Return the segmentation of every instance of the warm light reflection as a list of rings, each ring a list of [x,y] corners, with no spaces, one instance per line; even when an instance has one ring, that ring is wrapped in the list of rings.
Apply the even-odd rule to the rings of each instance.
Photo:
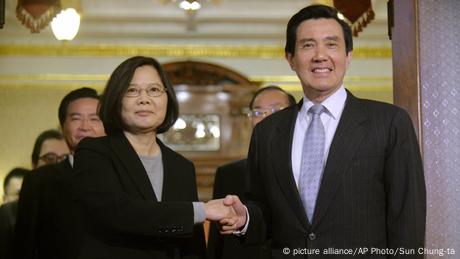
[[[190,93],[188,92],[183,91],[180,91],[176,92],[176,97],[179,102],[183,102],[188,100],[190,97]]]
[[[184,119],[183,119],[179,117],[173,126],[173,129],[176,130],[180,130],[185,129],[187,125],[186,126],[186,121],[185,123]]]
[[[210,131],[214,138],[219,138],[220,136],[220,130],[218,126],[214,125],[212,127],[211,125]]]
[[[337,16],[338,16],[339,19],[344,20],[345,20],[345,18],[343,14],[339,12]]]
[[[216,114],[181,114],[180,116],[170,130],[159,136],[162,141],[175,150],[188,151],[194,150],[195,151],[214,151],[219,150],[221,133],[220,128],[220,117]]]
[[[204,138],[206,135],[205,129],[205,125],[204,124],[200,122],[201,123],[197,123],[196,128],[195,137],[198,138]]]

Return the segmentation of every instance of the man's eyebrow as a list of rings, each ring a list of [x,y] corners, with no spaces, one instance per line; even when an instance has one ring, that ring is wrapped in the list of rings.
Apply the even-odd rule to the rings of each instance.
[[[338,36],[328,36],[323,39],[323,40],[327,41],[328,40],[332,40],[337,41],[341,38]],[[304,42],[314,41],[316,41],[312,38],[303,38],[298,41],[302,43]]]
[[[326,40],[331,40],[338,41],[339,39],[339,37],[337,36],[329,36],[324,39]]]
[[[312,38],[303,38],[298,41],[302,43],[304,42],[313,41],[315,40]]]
[[[72,112],[74,113],[69,113],[69,116],[81,116],[81,114],[76,112]]]

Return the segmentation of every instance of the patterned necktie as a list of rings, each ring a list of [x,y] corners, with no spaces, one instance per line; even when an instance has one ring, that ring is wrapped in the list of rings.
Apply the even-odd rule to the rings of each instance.
[[[325,141],[325,131],[320,118],[321,113],[325,111],[325,107],[320,104],[316,104],[310,108],[308,112],[312,114],[312,119],[306,133],[303,145],[302,154],[301,168],[299,182],[299,190],[303,205],[309,220],[311,224],[316,201],[323,169],[323,161]]]

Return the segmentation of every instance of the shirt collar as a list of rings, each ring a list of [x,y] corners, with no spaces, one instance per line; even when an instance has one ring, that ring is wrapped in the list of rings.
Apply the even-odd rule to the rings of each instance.
[[[329,114],[335,119],[339,118],[345,104],[346,98],[347,98],[347,94],[343,84],[342,84],[339,89],[321,103],[327,110],[328,115]],[[308,114],[308,110],[315,104],[304,95],[304,101],[301,109],[301,113],[305,116]]]
[[[69,162],[72,168],[73,168],[74,161],[74,157],[73,154],[69,154],[68,156]]]

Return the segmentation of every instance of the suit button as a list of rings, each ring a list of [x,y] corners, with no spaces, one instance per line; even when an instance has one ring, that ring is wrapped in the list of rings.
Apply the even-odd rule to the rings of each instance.
[[[316,239],[316,235],[314,233],[310,233],[308,236],[308,238],[311,242],[312,241]]]

